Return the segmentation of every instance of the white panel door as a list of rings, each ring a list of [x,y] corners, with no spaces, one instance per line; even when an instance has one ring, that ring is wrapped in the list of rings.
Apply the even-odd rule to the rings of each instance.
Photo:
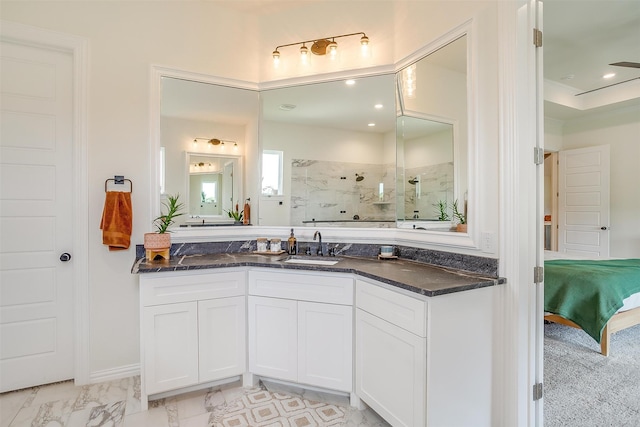
[[[267,376],[273,378],[293,381],[297,381],[297,302],[293,300],[280,299],[263,297],[249,296],[248,303],[249,371],[255,374]]]
[[[0,392],[73,378],[73,285],[72,261],[61,262],[61,253],[72,254],[73,232],[72,162],[73,60],[70,54],[2,41],[1,73],[0,152]]]
[[[199,382],[211,381],[243,374],[246,370],[246,305],[244,296],[198,301],[199,366]]]
[[[198,307],[197,302],[185,302],[147,307],[143,307],[142,329],[144,348],[144,375],[143,380],[146,385],[146,394],[153,394],[188,386],[198,383]]]
[[[298,301],[298,382],[348,392],[352,392],[352,367],[353,363],[352,352],[353,344],[352,340],[353,310],[352,306],[348,306]]]
[[[608,145],[561,151],[559,152],[559,183],[558,187],[559,207],[559,215],[558,251],[563,252],[608,257],[609,253],[609,228],[610,154]]]

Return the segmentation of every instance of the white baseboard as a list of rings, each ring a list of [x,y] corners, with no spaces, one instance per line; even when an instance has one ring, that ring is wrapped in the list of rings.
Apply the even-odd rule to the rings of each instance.
[[[135,376],[140,375],[140,364],[133,364],[100,371],[90,372],[89,383],[93,384],[97,383],[104,382]]]

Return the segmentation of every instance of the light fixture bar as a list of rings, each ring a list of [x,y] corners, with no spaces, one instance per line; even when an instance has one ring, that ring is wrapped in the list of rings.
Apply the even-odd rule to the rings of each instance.
[[[277,46],[272,53],[274,61],[279,60],[280,56],[279,49],[292,46],[301,45],[306,48],[305,44],[309,43],[313,45],[310,50],[314,55],[325,55],[328,51],[333,54],[334,54],[337,48],[336,38],[340,38],[359,35],[362,36],[360,40],[361,45],[366,46],[369,44],[369,39],[364,32],[358,32],[354,33],[323,37],[316,39],[301,41]]]
[[[194,144],[196,144],[198,140],[203,140],[212,145],[224,145],[225,142],[236,144],[238,143],[236,141],[219,139],[220,138],[208,138],[196,137],[198,138],[194,138]]]

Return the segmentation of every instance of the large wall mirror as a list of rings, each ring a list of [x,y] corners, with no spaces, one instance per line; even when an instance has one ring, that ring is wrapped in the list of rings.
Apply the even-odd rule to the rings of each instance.
[[[280,157],[281,171],[263,162],[259,225],[365,227],[381,228],[395,227],[395,109],[394,74],[381,75],[295,86],[261,91],[262,119],[260,129],[263,154],[271,158]],[[280,180],[274,175],[281,172]]]
[[[179,224],[225,223],[230,222],[227,211],[235,208],[236,203],[242,206],[247,194],[243,185],[243,162],[247,145],[258,120],[259,95],[257,91],[178,78],[162,77],[161,84],[160,147],[163,152],[161,169],[164,173],[164,178],[160,184],[161,191],[165,194],[180,194],[183,202],[188,208],[188,215],[179,218]]]
[[[457,206],[459,213],[466,216],[468,211],[468,121],[467,36],[463,35],[401,69],[397,74],[398,105],[399,115],[397,120],[397,197],[398,227],[436,231],[449,231],[457,220],[453,214],[453,206]]]
[[[476,186],[474,155],[476,148],[474,118],[469,116],[474,95],[474,69],[470,46],[469,27],[466,23],[402,61],[397,73],[358,76],[352,80],[338,79],[283,85],[270,84],[260,90],[257,85],[179,71],[153,67],[152,114],[152,140],[158,161],[164,149],[164,193],[189,194],[189,187],[198,188],[199,183],[190,184],[189,162],[186,156],[205,155],[198,164],[217,157],[236,156],[244,167],[243,173],[234,172],[233,206],[251,195],[252,224],[269,227],[341,227],[339,237],[359,236],[360,240],[391,235],[384,229],[395,228],[394,236],[403,241],[421,241],[460,247],[477,247],[473,240],[477,230],[471,232],[477,213],[473,206]],[[454,200],[470,219],[469,233],[449,233],[454,223],[438,220],[437,203],[446,202],[449,213]],[[160,188],[162,166],[154,160],[152,183]],[[159,213],[161,200],[160,191],[154,191],[150,199]],[[209,139],[236,141],[237,152],[234,143],[210,144]],[[408,72],[414,73],[415,85],[410,87],[406,78]],[[205,214],[194,209],[184,221],[198,219],[189,217]],[[270,165],[262,163],[264,153],[268,154]],[[201,188],[188,199],[203,196]],[[264,173],[276,169],[276,178]],[[238,187],[236,178],[244,181]]]

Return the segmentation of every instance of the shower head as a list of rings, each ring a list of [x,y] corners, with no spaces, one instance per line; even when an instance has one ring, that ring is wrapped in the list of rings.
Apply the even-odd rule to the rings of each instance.
[[[420,180],[416,177],[413,178],[408,180],[408,184],[409,183],[413,185],[417,184],[419,181]]]
[[[360,182],[360,181],[364,180],[364,176],[361,174],[356,173],[355,176],[356,174],[356,182]]]

